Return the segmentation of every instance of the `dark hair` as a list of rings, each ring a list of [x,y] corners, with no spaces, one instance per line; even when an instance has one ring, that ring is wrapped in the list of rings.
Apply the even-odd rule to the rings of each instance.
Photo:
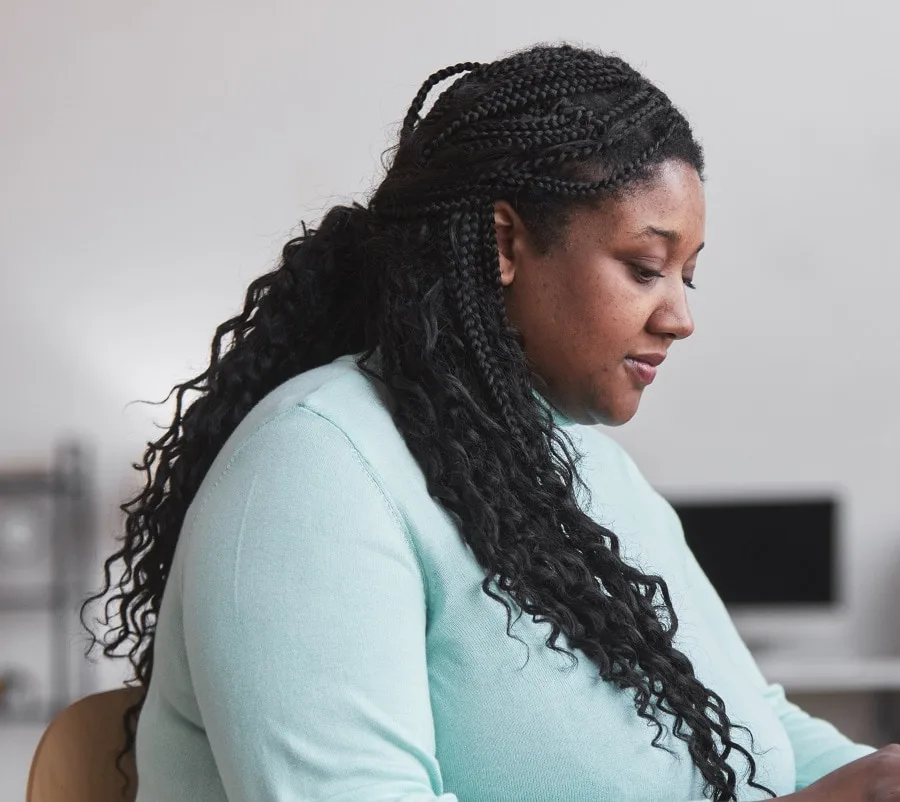
[[[260,399],[288,378],[348,354],[360,354],[359,366],[387,387],[396,425],[424,473],[430,494],[452,515],[485,572],[482,590],[507,609],[507,635],[511,635],[512,605],[553,625],[545,646],[578,659],[556,643],[562,633],[595,664],[602,679],[634,694],[637,715],[657,727],[652,743],[659,748],[664,729],[653,709],[674,716],[673,735],[685,742],[713,800],[733,799],[738,778],[726,758],[735,751],[748,761],[750,786],[775,794],[754,781],[757,769],[751,753],[730,737],[734,729],[721,698],[698,680],[689,659],[672,645],[678,623],[665,580],[639,571],[622,560],[618,537],[583,513],[573,493],[578,477],[572,444],[533,393],[535,385],[519,340],[506,319],[493,220],[493,202],[504,198],[517,210],[541,249],[551,248],[563,236],[570,211],[638,188],[666,160],[681,160],[703,174],[703,156],[687,122],[665,94],[620,59],[567,45],[539,45],[488,64],[464,63],[436,72],[422,86],[405,117],[391,165],[366,208],[357,204],[331,208],[320,223],[284,245],[281,265],[250,284],[242,313],[217,327],[208,368],[172,390],[177,403],[171,427],[143,453],[144,489],[121,507],[126,514],[122,546],[105,563],[106,607],[115,623],[102,642],[105,654],[129,658],[137,684],[146,688],[152,676],[154,629],[184,515],[213,459],[239,422]],[[445,79],[464,73],[436,99],[428,114],[422,115],[429,92]],[[125,718],[130,750],[139,708]]]

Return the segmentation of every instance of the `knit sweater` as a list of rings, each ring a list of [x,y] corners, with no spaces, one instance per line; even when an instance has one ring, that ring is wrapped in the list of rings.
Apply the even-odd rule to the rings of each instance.
[[[480,588],[485,575],[449,514],[428,494],[425,478],[393,422],[382,387],[346,357],[285,382],[252,409],[216,457],[185,517],[158,616],[152,678],[137,732],[138,802],[298,802],[305,799],[344,802],[682,802],[702,799],[704,784],[682,741],[671,735],[672,716],[655,712],[666,727],[661,749],[650,744],[657,731],[636,714],[633,695],[599,679],[597,667],[562,636],[558,643],[575,654],[578,664],[544,646],[551,625],[522,614],[507,636],[506,610]],[[690,658],[699,679],[722,697],[731,720],[752,731],[758,781],[783,796],[874,750],[851,742],[828,723],[805,714],[763,677],[718,596],[687,546],[678,517],[618,444],[600,430],[556,417],[581,455],[580,474],[591,495],[583,511],[619,535],[624,560],[666,580],[680,624],[674,644]],[[738,774],[738,800],[768,798],[746,784],[747,761],[735,752],[728,759]],[[732,736],[750,750],[748,734],[737,728]]]

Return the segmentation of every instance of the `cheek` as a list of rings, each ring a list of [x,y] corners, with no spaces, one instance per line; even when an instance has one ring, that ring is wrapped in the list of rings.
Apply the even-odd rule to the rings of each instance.
[[[632,350],[644,323],[640,318],[646,294],[629,284],[627,277],[619,275],[614,265],[601,265],[588,260],[583,264],[577,261],[541,271],[539,280],[525,288],[518,298],[510,296],[511,323],[517,317],[528,354],[543,375],[558,381],[582,383],[595,381],[613,374],[626,353]]]
[[[565,329],[567,340],[599,368],[611,361],[618,362],[622,355],[627,352],[642,326],[640,315],[641,306],[639,300],[619,288],[605,287],[586,288],[582,293],[572,296],[560,318]]]
[[[586,334],[603,328],[608,321],[611,299],[609,289],[596,275],[587,280],[573,281],[558,288],[553,299],[558,324],[566,331],[568,336],[574,333]]]

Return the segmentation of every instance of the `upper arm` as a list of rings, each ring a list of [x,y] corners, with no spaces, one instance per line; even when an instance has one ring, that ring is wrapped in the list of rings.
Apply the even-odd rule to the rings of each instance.
[[[442,792],[430,706],[425,645],[426,604],[423,577],[406,528],[359,453],[338,428],[312,411],[296,407],[263,427],[241,447],[201,503],[188,536],[183,585],[185,643],[191,677],[205,729],[229,800],[430,800]]]

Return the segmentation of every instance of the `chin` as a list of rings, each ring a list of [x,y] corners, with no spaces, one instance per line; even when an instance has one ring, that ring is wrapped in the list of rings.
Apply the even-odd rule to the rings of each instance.
[[[576,418],[576,422],[591,425],[603,425],[613,427],[621,426],[629,422],[637,413],[639,406],[640,396],[633,399],[621,399],[617,404],[611,404],[598,402],[585,412],[583,421]]]
[[[601,417],[591,423],[614,427],[619,427],[629,422],[633,418],[636,413],[636,410],[628,414],[612,415]]]

